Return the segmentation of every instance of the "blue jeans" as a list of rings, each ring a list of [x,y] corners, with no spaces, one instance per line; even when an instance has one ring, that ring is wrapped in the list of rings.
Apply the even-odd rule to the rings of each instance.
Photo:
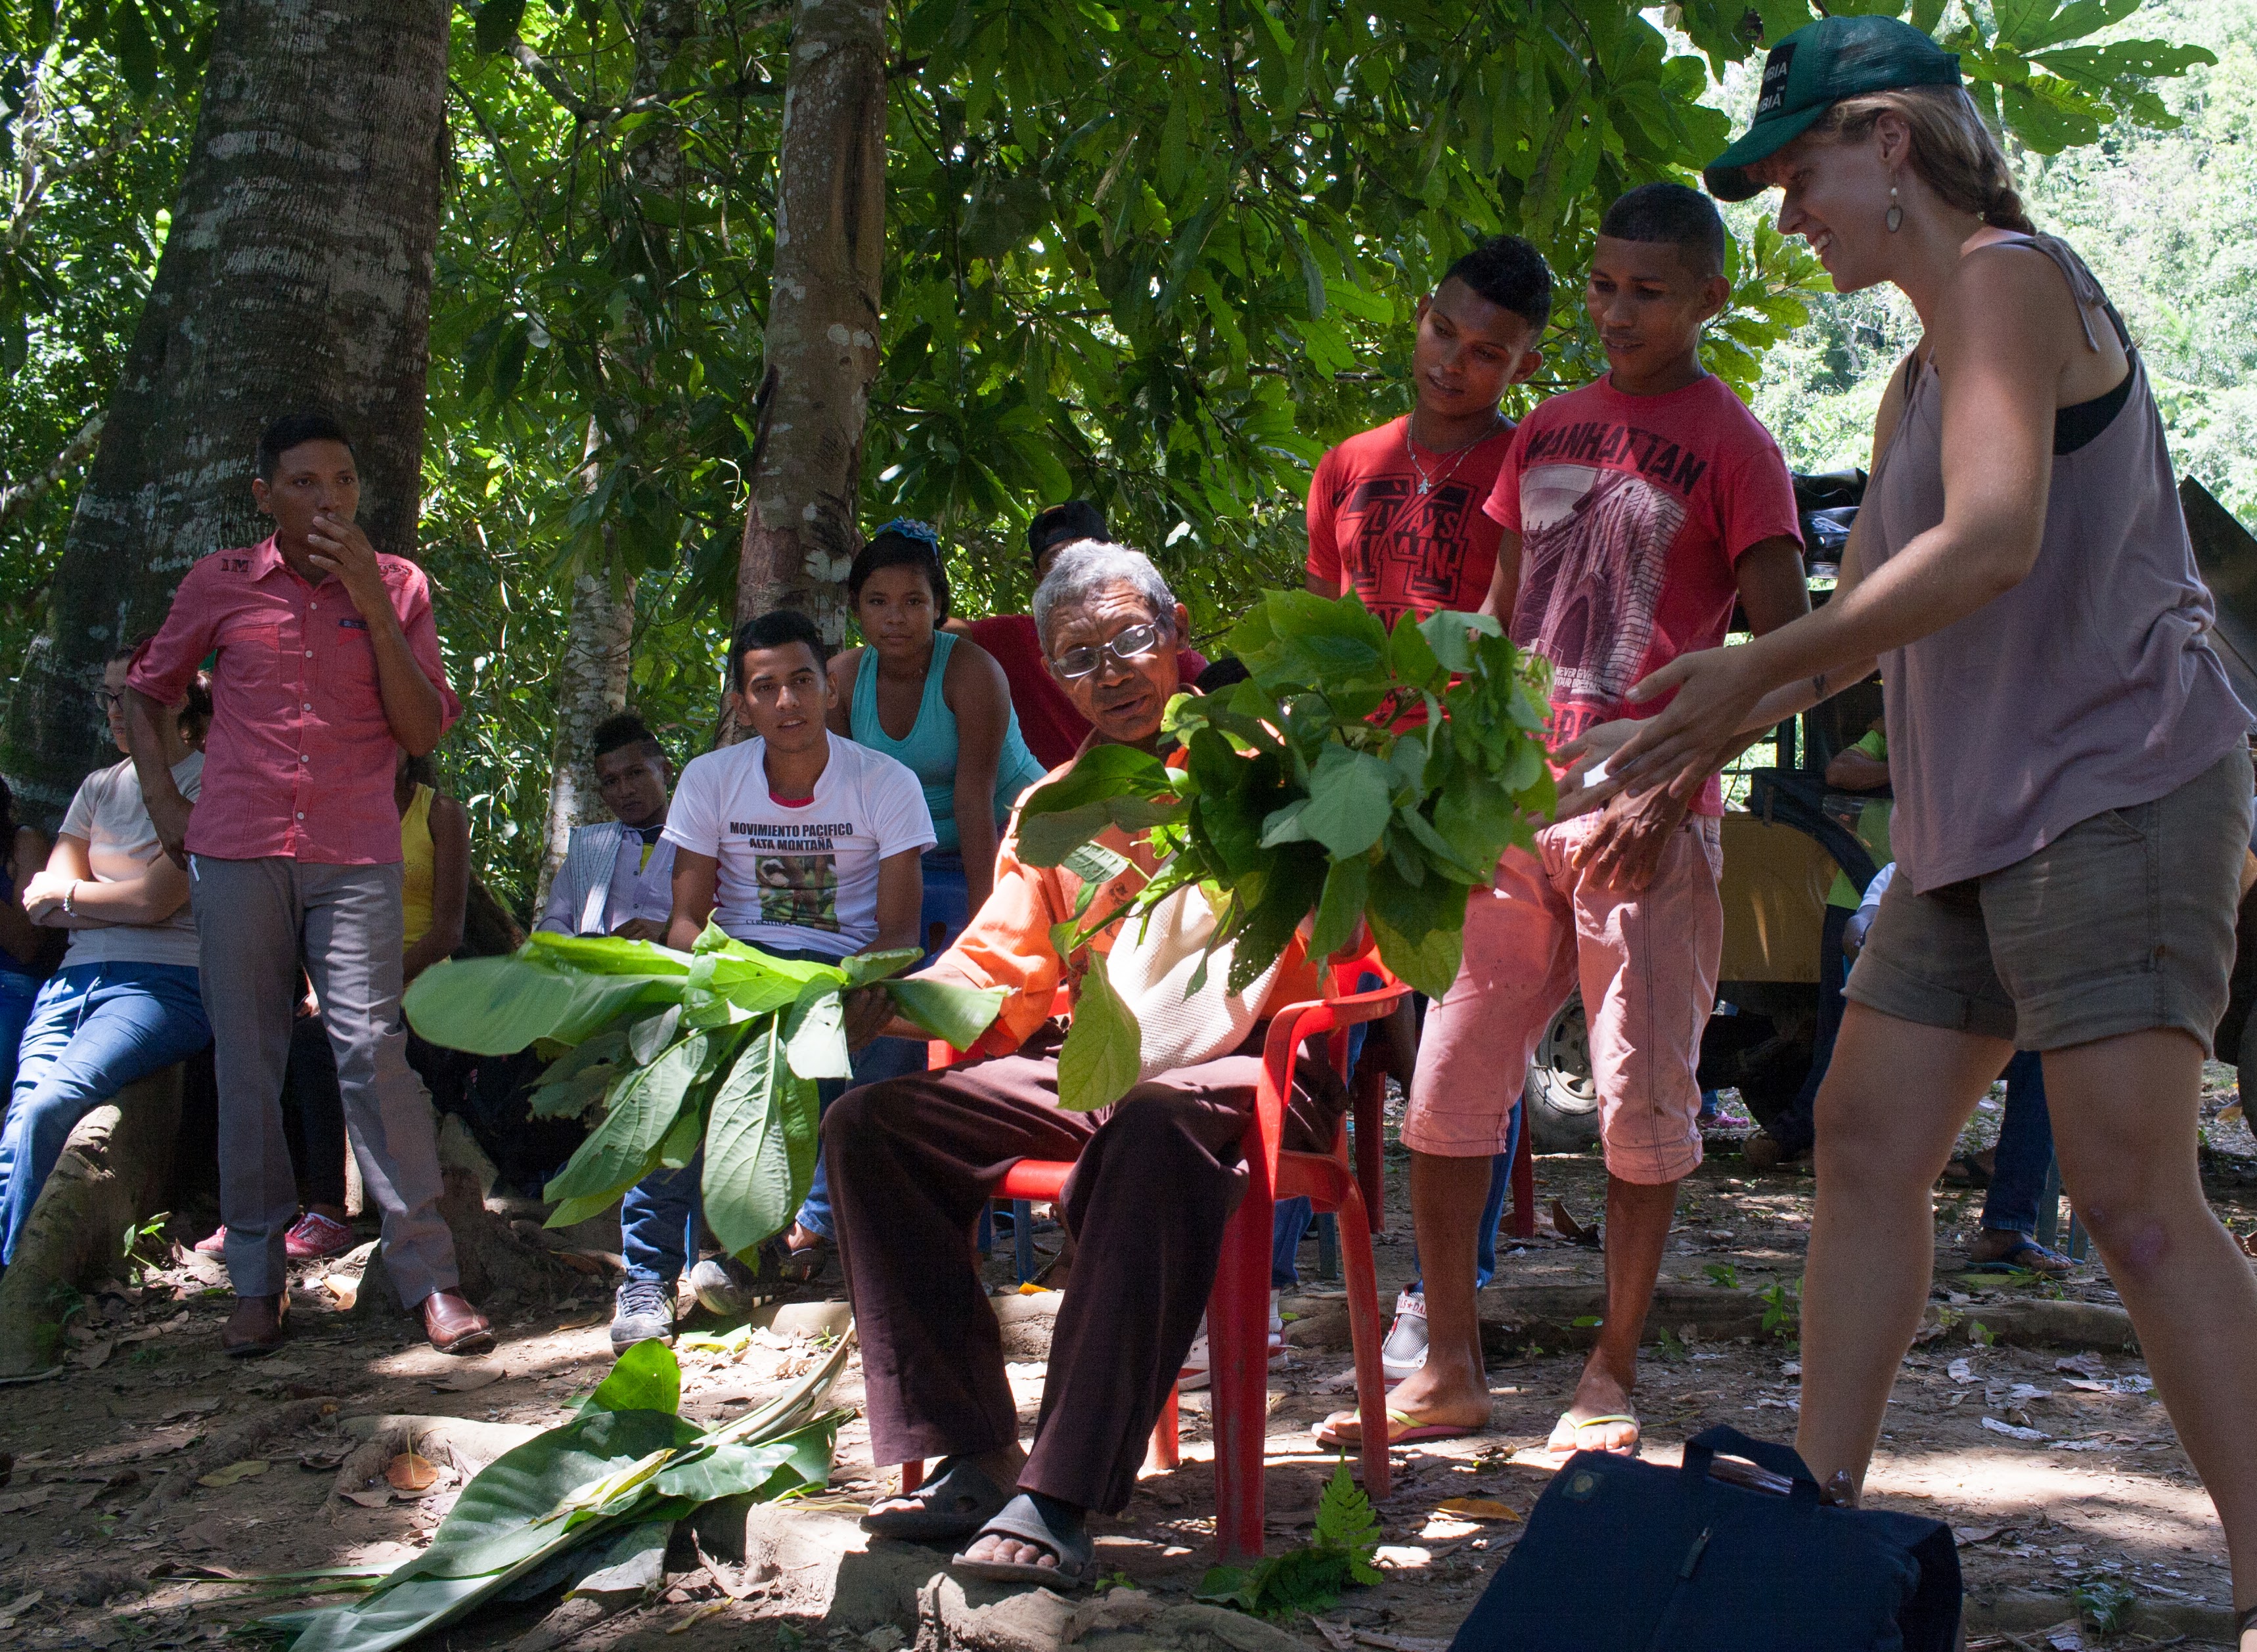
[[[1487,1288],[1496,1273],[1496,1237],[1511,1182],[1512,1165],[1523,1119],[1523,1109],[1517,1102],[1510,1119],[1507,1150],[1491,1159],[1491,1173],[1481,1221],[1477,1255],[1477,1288]],[[1291,1289],[1298,1284],[1298,1252],[1312,1218],[1312,1207],[1305,1196],[1277,1202],[1273,1214],[1272,1288]],[[1413,1293],[1423,1293],[1423,1280],[1416,1277],[1405,1288]]]
[[[112,962],[65,967],[39,990],[18,1052],[15,1081],[4,1131],[0,1133],[0,1262],[11,1261],[42,1188],[76,1123],[130,1084],[193,1055],[212,1041],[199,990],[199,971],[193,966]]]
[[[2047,1171],[2055,1152],[2039,1053],[2019,1052],[2005,1070],[2006,1090],[2004,1117],[1981,1225],[1984,1229],[2034,1235]]]
[[[630,1280],[673,1283],[697,1250],[702,1154],[681,1169],[655,1171],[624,1195],[621,1204],[622,1252]],[[852,1059],[852,1078],[817,1081],[818,1114],[848,1088],[926,1068],[926,1046],[905,1039],[876,1039]],[[825,1238],[833,1237],[825,1161],[819,1152],[812,1182],[796,1219],[803,1227]],[[771,956],[800,961],[837,962],[824,953],[775,950]]]
[[[18,1047],[42,983],[38,978],[16,970],[0,970],[0,1097],[12,1092]]]

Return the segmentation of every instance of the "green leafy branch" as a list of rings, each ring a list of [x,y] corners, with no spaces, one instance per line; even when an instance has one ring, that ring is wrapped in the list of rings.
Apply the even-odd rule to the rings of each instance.
[[[1343,1452],[1320,1500],[1312,1542],[1263,1558],[1249,1568],[1219,1567],[1209,1569],[1197,1592],[1197,1599],[1275,1620],[1284,1620],[1301,1612],[1321,1612],[1336,1603],[1342,1590],[1351,1585],[1375,1585],[1383,1579],[1372,1563],[1379,1538],[1378,1521],[1365,1493],[1353,1482]]]
[[[606,1541],[608,1563],[665,1544],[676,1524],[706,1502],[736,1495],[764,1502],[820,1489],[827,1483],[838,1426],[850,1412],[817,1410],[844,1366],[850,1344],[843,1339],[827,1360],[771,1403],[710,1432],[678,1415],[681,1374],[673,1351],[655,1338],[631,1347],[571,1419],[504,1453],[471,1479],[422,1553],[393,1571],[351,1604],[270,1618],[269,1626],[295,1634],[291,1652],[386,1652],[462,1618],[534,1574],[550,1574],[570,1552]]]
[[[560,1049],[531,1098],[536,1117],[579,1116],[601,1098],[604,1118],[545,1190],[552,1227],[568,1226],[599,1213],[655,1169],[685,1168],[703,1149],[702,1192],[706,1219],[716,1238],[732,1253],[745,1254],[789,1223],[811,1182],[817,1147],[817,1081],[851,1076],[844,1017],[845,995],[867,985],[882,989],[903,1017],[958,1048],[971,1045],[992,1021],[1004,994],[937,982],[888,978],[919,958],[914,949],[858,955],[836,964],[776,959],[709,926],[688,956],[645,942],[537,934],[510,957],[444,962],[419,977],[404,1000],[409,1023],[432,1042],[478,1054],[507,1054],[540,1042]]]
[[[1180,695],[1169,705],[1164,728],[1185,749],[1180,766],[1125,745],[1100,745],[1021,806],[1018,851],[1031,865],[1067,865],[1084,878],[1083,921],[1098,868],[1072,865],[1100,831],[1149,832],[1159,867],[1134,898],[1059,937],[1063,950],[1086,942],[1093,929],[1144,915],[1177,890],[1197,885],[1219,914],[1209,951],[1233,943],[1228,989],[1241,993],[1274,963],[1306,921],[1308,955],[1326,958],[1350,943],[1365,923],[1390,971],[1438,999],[1457,974],[1468,891],[1488,885],[1506,847],[1528,844],[1555,801],[1541,736],[1547,717],[1548,666],[1510,644],[1493,618],[1446,611],[1388,629],[1352,594],[1336,601],[1298,591],[1270,592],[1230,633],[1225,645],[1253,674],[1226,695]],[[1091,958],[1060,1066],[1061,1098],[1070,1108],[1107,1105],[1136,1080],[1137,1025]]]

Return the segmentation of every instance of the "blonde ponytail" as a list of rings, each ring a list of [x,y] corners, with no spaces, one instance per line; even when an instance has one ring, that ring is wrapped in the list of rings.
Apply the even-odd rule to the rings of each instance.
[[[1894,114],[1904,121],[1911,134],[1910,166],[1947,205],[1980,217],[1987,225],[2027,234],[2036,233],[2017,190],[2002,149],[1970,95],[1960,87],[1913,87],[1856,95],[1836,102],[1813,130],[1829,141],[1849,142],[1865,138],[1883,114]]]

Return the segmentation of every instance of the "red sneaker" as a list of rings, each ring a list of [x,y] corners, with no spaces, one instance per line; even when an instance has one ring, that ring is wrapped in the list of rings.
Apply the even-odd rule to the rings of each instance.
[[[320,1213],[308,1211],[286,1232],[286,1255],[292,1260],[320,1260],[340,1255],[354,1247],[355,1239],[349,1227]]]
[[[209,1255],[216,1255],[223,1253],[226,1238],[226,1229],[223,1225],[193,1247],[195,1253]]]

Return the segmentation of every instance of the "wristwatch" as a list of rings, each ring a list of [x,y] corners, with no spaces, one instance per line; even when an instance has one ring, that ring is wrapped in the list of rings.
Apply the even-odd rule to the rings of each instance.
[[[66,893],[62,903],[62,908],[67,915],[74,915],[74,894],[79,880],[73,879]]]

